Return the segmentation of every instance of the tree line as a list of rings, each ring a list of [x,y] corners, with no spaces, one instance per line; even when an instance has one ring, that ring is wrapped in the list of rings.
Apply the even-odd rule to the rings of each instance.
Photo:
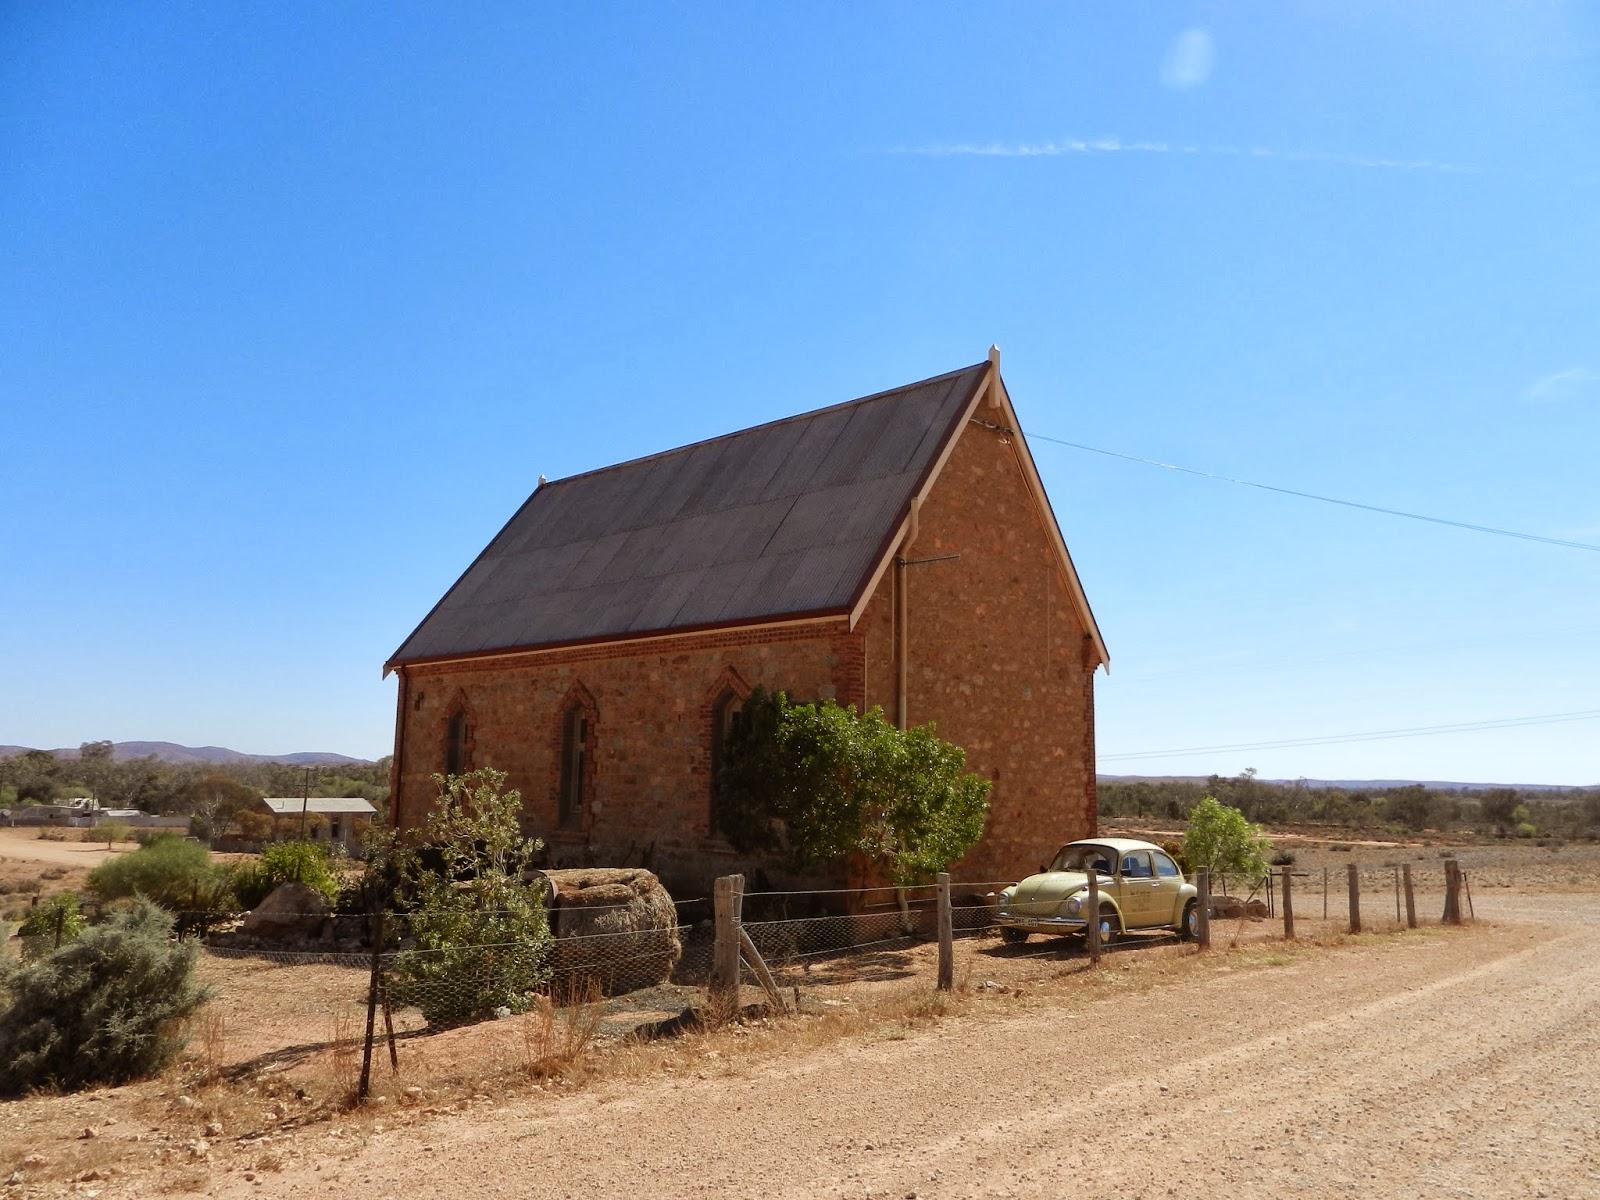
[[[1250,821],[1274,825],[1309,824],[1341,826],[1361,830],[1454,831],[1471,830],[1503,836],[1600,837],[1600,788],[1555,792],[1507,787],[1488,789],[1436,788],[1417,783],[1372,789],[1309,785],[1305,780],[1274,782],[1260,779],[1252,768],[1237,776],[1138,780],[1101,780],[1097,787],[1101,817],[1186,820],[1191,809],[1206,795],[1241,811]]]
[[[273,762],[173,764],[151,756],[114,762],[111,741],[83,742],[76,757],[61,757],[49,751],[29,750],[0,760],[0,808],[55,803],[71,797],[92,796],[104,807],[136,809],[162,815],[199,816],[208,824],[225,824],[235,813],[265,796],[360,796],[383,812],[389,793],[390,757],[373,762],[306,767]]]

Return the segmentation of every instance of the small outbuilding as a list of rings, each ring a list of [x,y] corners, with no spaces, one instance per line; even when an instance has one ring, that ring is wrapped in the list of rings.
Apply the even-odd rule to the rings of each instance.
[[[273,835],[342,844],[349,852],[359,849],[361,836],[369,827],[377,811],[370,801],[360,797],[265,797],[255,806],[255,810],[273,818]]]

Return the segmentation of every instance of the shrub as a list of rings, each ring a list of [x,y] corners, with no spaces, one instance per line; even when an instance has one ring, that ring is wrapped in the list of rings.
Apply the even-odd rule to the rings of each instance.
[[[1182,840],[1170,840],[1160,844],[1162,850],[1175,861],[1181,872],[1187,875],[1190,869]]]
[[[1281,866],[1293,865],[1296,861],[1296,855],[1293,851],[1287,850],[1279,850],[1272,854],[1270,861],[1272,865]]]
[[[417,948],[397,956],[392,990],[399,1003],[417,1006],[431,1025],[468,1022],[491,1015],[498,1007],[525,1012],[549,977],[550,938],[542,888],[525,885],[520,878],[543,846],[520,831],[521,793],[503,790],[505,773],[486,768],[463,776],[434,776],[441,794],[423,829],[421,854],[409,859],[419,905],[409,921]],[[375,881],[387,880],[395,864],[390,853],[369,858],[369,873]],[[437,865],[432,869],[416,868],[424,858]]]
[[[981,837],[988,810],[989,781],[965,771],[965,753],[937,737],[931,724],[903,731],[889,724],[879,708],[862,713],[835,703],[792,704],[783,692],[751,694],[726,743],[717,781],[716,825],[739,851],[781,852],[792,866],[803,870],[860,854],[900,885],[926,878],[961,857]]]
[[[1266,856],[1271,844],[1262,836],[1259,827],[1249,822],[1239,810],[1220,804],[1214,797],[1206,796],[1191,809],[1189,826],[1184,838],[1185,851],[1190,865],[1193,869],[1208,868],[1214,876],[1219,873],[1235,874],[1254,880],[1266,874]]]
[[[140,895],[169,910],[215,910],[231,907],[232,897],[227,872],[213,862],[209,851],[202,845],[173,837],[164,837],[152,841],[132,853],[119,856],[95,868],[88,877],[89,887],[101,901],[109,901]]]
[[[97,827],[92,832],[94,841],[104,841],[108,849],[116,842],[124,842],[130,839],[132,831],[127,824],[120,822],[108,822]]]
[[[15,1096],[50,1086],[72,1091],[98,1084],[115,1084],[150,1076],[171,1063],[185,1042],[185,1020],[210,997],[194,978],[197,945],[172,942],[172,918],[147,901],[139,901],[60,949],[25,965],[0,967],[0,988],[10,1001],[0,1017],[0,1059],[8,1068],[0,1078],[0,1094]]]
[[[1515,829],[1515,833],[1518,838],[1531,838],[1537,835],[1538,831],[1537,827],[1533,823],[1526,821],[1519,822]]]
[[[77,938],[84,930],[87,924],[80,910],[80,899],[76,893],[67,891],[50,896],[28,910],[17,932],[18,936],[28,940],[24,943],[25,954],[31,957],[55,949],[58,929],[62,946]]]
[[[256,907],[281,884],[292,882],[302,884],[320,893],[332,903],[339,894],[339,880],[333,869],[329,852],[323,846],[308,842],[283,842],[266,845],[258,861],[237,868],[232,875],[233,890],[239,903],[247,909]]]

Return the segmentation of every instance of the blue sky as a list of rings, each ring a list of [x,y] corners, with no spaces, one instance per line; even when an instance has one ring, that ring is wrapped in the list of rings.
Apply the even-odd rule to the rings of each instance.
[[[542,6],[8,4],[0,13],[0,563],[0,742],[57,745],[100,736],[380,755],[390,746],[394,694],[379,665],[543,474],[555,477],[941,372],[1003,347],[1007,380],[1027,431],[1291,487],[1574,540],[1600,542],[1600,13],[1577,4],[1317,2],[1262,6]],[[1113,755],[1600,709],[1600,555],[1362,514],[1038,443],[1034,449],[1114,657],[1098,691],[1104,770],[1600,782],[1600,721],[1313,747],[1112,760]]]

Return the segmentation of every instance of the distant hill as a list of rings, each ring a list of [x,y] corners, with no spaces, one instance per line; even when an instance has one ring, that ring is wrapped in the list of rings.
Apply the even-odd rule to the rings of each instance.
[[[329,752],[299,752],[277,755],[256,755],[216,746],[191,747],[165,741],[129,741],[113,743],[113,760],[119,762],[148,757],[170,764],[219,764],[277,763],[304,766],[324,766],[366,763],[370,760]],[[0,759],[24,753],[29,747],[0,744]],[[79,752],[77,747],[55,749],[50,752],[61,759],[75,759]]]
[[[1600,784],[1578,785],[1520,784],[1390,779],[1344,780],[1305,779],[1300,781],[1308,788],[1317,789],[1340,788],[1350,790],[1382,790],[1419,784],[1430,789],[1450,789],[1468,791],[1482,791],[1504,786],[1527,792],[1559,792],[1597,788]],[[1106,775],[1098,775],[1098,780],[1105,782],[1148,782],[1152,783],[1175,782],[1205,783],[1210,776]],[[1296,779],[1264,779],[1260,782],[1278,785],[1293,785]]]

